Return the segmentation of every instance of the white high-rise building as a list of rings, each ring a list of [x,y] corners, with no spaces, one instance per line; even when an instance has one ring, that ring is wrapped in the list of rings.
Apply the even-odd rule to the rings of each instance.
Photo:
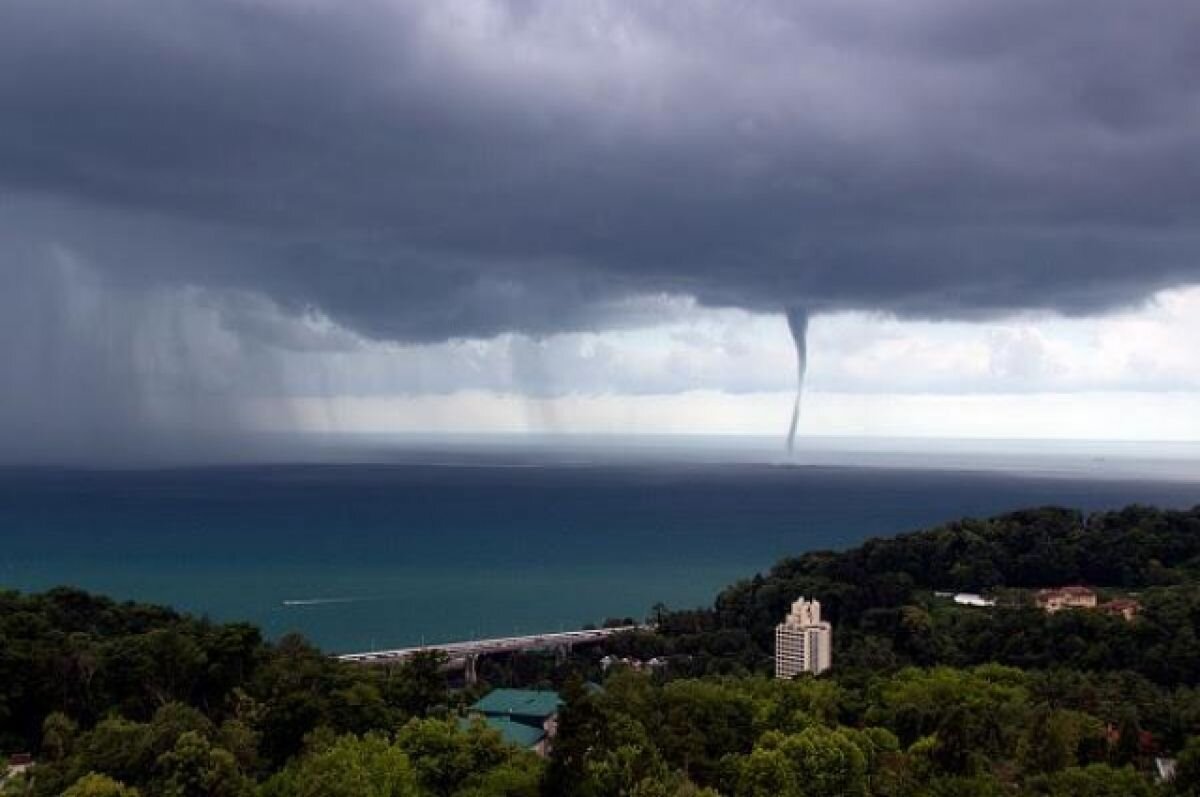
[[[775,669],[777,678],[790,679],[801,673],[819,674],[831,667],[832,628],[830,623],[820,621],[820,603],[816,600],[808,601],[802,596],[793,605],[790,613],[776,629]]]

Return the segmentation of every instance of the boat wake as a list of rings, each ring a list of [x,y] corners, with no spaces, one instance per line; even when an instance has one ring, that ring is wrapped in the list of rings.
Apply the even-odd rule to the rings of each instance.
[[[325,598],[286,599],[282,601],[282,606],[295,607],[353,603],[371,600],[371,598],[361,597],[330,597]]]

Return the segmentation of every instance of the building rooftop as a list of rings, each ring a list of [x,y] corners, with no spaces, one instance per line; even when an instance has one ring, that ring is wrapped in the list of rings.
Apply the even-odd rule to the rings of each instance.
[[[505,689],[495,689],[471,706],[469,710],[491,716],[505,716],[544,719],[557,713],[563,703],[557,692],[549,690],[537,690]]]
[[[464,717],[459,720],[460,727],[467,728],[476,720],[481,720],[490,728],[499,732],[505,742],[523,748],[531,748],[543,740],[547,734],[542,728],[518,722],[504,716],[485,716],[481,718],[477,717]]]
[[[1095,594],[1093,590],[1087,587],[1080,585],[1070,585],[1061,587],[1042,589],[1038,591],[1038,595],[1055,595],[1090,596]]]

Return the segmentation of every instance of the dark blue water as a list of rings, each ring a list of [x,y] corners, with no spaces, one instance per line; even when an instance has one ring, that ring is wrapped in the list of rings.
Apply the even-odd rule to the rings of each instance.
[[[481,461],[467,465],[412,464],[243,467],[110,472],[0,469],[0,585],[29,591],[69,583],[124,598],[161,602],[221,619],[250,619],[274,635],[298,629],[329,650],[344,651],[503,633],[577,627],[610,616],[645,616],[656,601],[677,607],[707,604],[721,586],[765,568],[781,556],[818,548],[850,546],[870,536],[909,530],[950,519],[1050,503],[1092,510],[1138,502],[1179,507],[1200,503],[1197,483],[1045,477],[912,469],[897,470],[703,463],[687,465],[660,463],[509,467]]]

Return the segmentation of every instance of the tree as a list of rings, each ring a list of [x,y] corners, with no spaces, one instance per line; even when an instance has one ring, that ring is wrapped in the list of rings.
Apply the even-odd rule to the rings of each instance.
[[[930,759],[942,772],[952,775],[972,775],[979,769],[980,747],[978,743],[982,735],[976,715],[972,712],[960,706],[949,712],[938,726]]]
[[[262,797],[416,797],[422,793],[409,759],[400,748],[379,735],[369,734],[361,738],[350,736],[341,737],[332,746],[306,756],[269,780],[261,790]]]
[[[655,780],[647,779],[638,784],[633,793],[633,797],[721,797],[718,793],[711,789],[698,786],[680,773],[672,773],[662,778]]]
[[[160,756],[172,750],[181,736],[187,733],[191,733],[211,741],[215,732],[213,724],[202,712],[195,708],[178,702],[171,702],[160,707],[155,713],[149,725],[148,744],[153,755]]]
[[[822,726],[812,726],[796,734],[787,735],[773,731],[764,734],[750,755],[743,758],[738,768],[733,791],[739,797],[764,797],[771,795],[789,797],[861,797],[866,794],[867,778],[867,757],[847,733]]]
[[[220,748],[214,748],[208,740],[196,732],[188,730],[179,737],[173,749],[160,757],[157,763],[162,783],[161,794],[165,797],[241,797],[250,793],[250,782],[239,770],[232,754]]]
[[[841,733],[849,739],[861,750],[865,757],[868,786],[873,788],[884,768],[884,761],[894,757],[899,750],[899,742],[895,735],[886,729],[877,727],[870,727],[862,729],[841,728]]]
[[[659,747],[667,763],[680,769],[699,783],[713,784],[721,757],[734,753],[746,753],[752,748],[754,740],[754,703],[743,691],[719,684],[693,680],[671,682],[657,692],[656,716],[662,717],[662,725],[656,727]],[[648,679],[634,675],[642,683],[648,683]]]
[[[84,757],[91,768],[128,783],[139,782],[145,779],[150,771],[154,760],[150,745],[151,733],[148,725],[116,717],[102,720],[86,736],[81,745]]]
[[[140,797],[138,790],[127,786],[105,775],[94,773],[89,773],[78,780],[62,793],[62,797]]]
[[[460,729],[453,720],[425,719],[412,719],[397,733],[396,744],[408,757],[418,782],[424,790],[439,797],[448,797],[467,784],[474,776],[492,769],[509,759],[509,752],[498,734],[481,723],[474,724],[466,730]]]
[[[576,788],[567,793],[589,797],[606,797],[610,795],[636,797],[653,790],[668,775],[668,771],[657,751],[644,734],[644,729],[626,717],[616,717],[614,732],[623,739],[615,744],[593,752],[585,761],[584,770]]]
[[[262,737],[260,748],[269,765],[280,766],[301,750],[305,736],[319,725],[325,714],[322,698],[309,689],[284,692],[268,701],[260,726]]]
[[[776,747],[759,746],[749,755],[740,760],[733,792],[738,797],[800,797],[801,793],[797,782],[794,768],[786,753]]]
[[[814,726],[783,740],[779,747],[790,760],[798,782],[805,794],[824,797],[860,797],[866,793],[867,759],[862,750],[844,733],[821,726]]]
[[[42,724],[42,752],[45,757],[54,762],[60,761],[67,757],[72,751],[78,731],[78,725],[63,712],[53,712],[46,717]]]
[[[195,636],[176,628],[155,629],[140,637],[133,637],[141,647],[149,664],[144,675],[144,688],[159,702],[170,700],[187,700],[202,677],[208,660]]]
[[[588,694],[581,676],[573,672],[566,680],[560,693],[564,703],[559,712],[558,729],[542,791],[549,797],[566,794],[577,784],[584,770],[589,753],[602,745],[606,717],[594,696]]]
[[[1178,756],[1174,786],[1177,792],[1188,797],[1200,796],[1200,736],[1190,738]]]
[[[456,792],[455,797],[538,797],[541,786],[541,777],[544,769],[540,758],[531,755],[521,760],[511,760],[485,773],[472,784],[465,787]]]
[[[1056,772],[1075,763],[1075,752],[1078,745],[1078,732],[1070,715],[1065,712],[1052,710],[1043,704],[1034,711],[1020,744],[1019,756],[1025,770],[1031,774]]]
[[[1113,761],[1119,766],[1134,764],[1139,759],[1141,750],[1141,729],[1136,712],[1127,708],[1122,713],[1117,729],[1118,736],[1112,752]]]
[[[258,751],[261,735],[250,726],[238,719],[230,719],[221,724],[216,735],[216,741],[218,745],[232,754],[243,772],[252,773],[258,770],[262,764]]]
[[[613,697],[588,694],[579,675],[573,675],[561,690],[565,705],[560,712],[558,730],[542,791],[548,797],[567,795],[574,797],[607,797],[611,795],[635,795],[666,777],[668,772],[657,747],[640,721],[629,713]],[[639,695],[647,681],[632,678],[623,682],[616,678],[614,694]]]
[[[333,725],[338,731],[358,734],[387,729],[393,726],[393,715],[376,685],[365,681],[357,681],[345,687],[334,691],[330,696],[330,714]]]
[[[922,797],[1008,797],[1011,791],[990,775],[982,774],[968,777],[961,776],[939,777],[931,779],[926,785],[926,790],[921,792]]]
[[[1071,767],[1052,774],[1037,776],[1027,781],[1027,790],[1036,797],[1151,797],[1158,792],[1147,779],[1130,767],[1115,768],[1104,764],[1093,764],[1086,767]]]
[[[445,654],[439,651],[421,651],[405,660],[396,670],[389,681],[388,695],[389,701],[396,705],[409,717],[427,717],[434,708],[448,705],[448,687],[444,667],[446,660]]]

